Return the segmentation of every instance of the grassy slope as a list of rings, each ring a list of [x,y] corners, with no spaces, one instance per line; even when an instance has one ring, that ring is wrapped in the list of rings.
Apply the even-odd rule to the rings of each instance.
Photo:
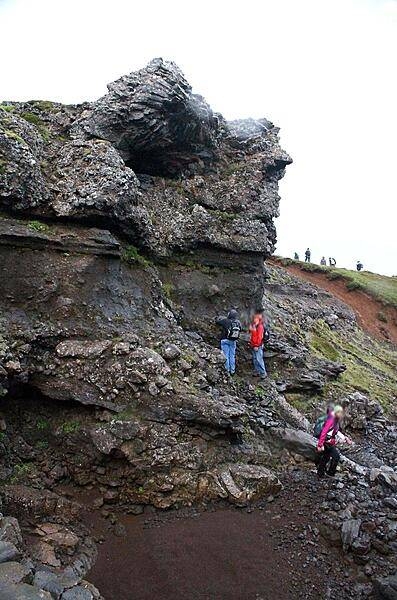
[[[360,290],[370,295],[385,304],[393,306],[397,309],[397,277],[390,277],[377,274],[366,271],[358,272],[340,268],[328,267],[324,267],[311,263],[306,263],[283,258],[279,258],[280,263],[286,265],[292,264],[304,271],[324,273],[327,278],[332,280],[339,279],[343,279],[346,283],[347,290]]]
[[[307,330],[299,329],[304,338],[303,343],[315,356],[344,364],[347,368],[345,372],[335,380],[328,383],[322,395],[309,397],[304,394],[288,394],[288,400],[297,408],[306,414],[311,413],[318,405],[330,400],[339,401],[348,394],[355,391],[359,391],[371,398],[379,401],[387,412],[397,414],[397,391],[396,384],[397,362],[397,351],[392,345],[378,340],[359,328],[333,330],[321,319],[316,319]],[[331,279],[335,277],[333,272],[347,274],[352,276],[371,277],[372,273],[356,273],[341,269],[323,268],[317,265],[301,263],[287,259],[275,259],[282,265],[292,264],[305,270],[312,271],[325,272]],[[377,276],[380,281],[385,280],[390,298],[390,289],[396,293],[397,278]],[[275,280],[279,283],[285,283],[286,271],[275,270]],[[294,304],[290,308],[290,314],[300,313]],[[288,327],[293,329],[293,324],[289,323]],[[382,296],[383,302],[386,296]]]
[[[307,338],[308,345],[317,356],[345,364],[347,369],[337,380],[328,384],[326,393],[335,400],[340,399],[340,395],[357,390],[379,401],[387,411],[392,409],[396,401],[396,386],[397,354],[393,347],[370,338],[363,330],[357,329],[353,334],[333,331],[323,321],[318,320]]]

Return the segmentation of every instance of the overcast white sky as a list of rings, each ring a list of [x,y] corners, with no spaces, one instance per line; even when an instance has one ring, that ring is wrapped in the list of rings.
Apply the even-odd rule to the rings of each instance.
[[[280,126],[282,144],[295,160],[281,184],[281,217],[278,221],[278,253],[289,256],[296,250],[302,255],[307,246],[311,247],[314,260],[319,261],[322,255],[334,256],[340,266],[352,267],[359,258],[369,270],[396,275],[397,176],[396,172],[397,108],[396,60],[397,56],[397,0],[252,0],[240,1],[134,0],[0,0],[0,100],[48,99],[72,103],[96,98],[104,93],[106,84],[123,74],[144,66],[151,58],[160,56],[178,63],[197,92],[205,96],[213,108],[229,118],[266,116]]]

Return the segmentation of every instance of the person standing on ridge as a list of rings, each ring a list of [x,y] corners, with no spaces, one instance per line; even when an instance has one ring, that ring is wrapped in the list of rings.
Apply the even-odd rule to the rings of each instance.
[[[359,273],[364,267],[362,263],[360,262],[362,261],[357,261],[356,268]]]
[[[264,379],[267,377],[267,373],[264,361],[263,350],[263,344],[269,337],[269,333],[265,326],[263,318],[263,309],[257,309],[254,315],[249,328],[250,334],[250,342],[254,371],[254,376]]]
[[[340,404],[334,407],[330,406],[327,410],[327,415],[318,419],[315,426],[314,434],[318,439],[317,450],[318,454],[316,462],[317,466],[317,474],[320,479],[327,475],[332,477],[335,476],[340,457],[340,453],[336,446],[338,442],[345,442],[352,445],[352,441],[340,432],[340,422],[343,417],[344,409]]]
[[[225,356],[225,367],[228,374],[232,376],[235,374],[236,366],[236,354],[237,340],[239,339],[242,327],[240,322],[238,319],[238,314],[236,310],[232,309],[229,312],[226,318],[222,317],[217,318],[216,323],[221,329],[221,340],[220,344],[222,352]]]
[[[296,251],[294,254],[294,260],[300,261],[299,260],[299,255]]]
[[[324,255],[321,259],[320,264],[322,266],[326,266],[327,263],[325,258]]]
[[[335,267],[336,266],[336,262],[335,258],[331,257],[329,257],[329,266]]]
[[[311,256],[311,252],[310,248],[307,248],[305,252],[305,262],[310,262]]]

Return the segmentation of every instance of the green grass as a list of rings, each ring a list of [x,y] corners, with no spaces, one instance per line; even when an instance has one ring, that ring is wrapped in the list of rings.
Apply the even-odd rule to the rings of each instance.
[[[150,266],[150,261],[146,257],[142,256],[137,248],[132,245],[128,245],[130,246],[125,247],[122,254],[122,259],[126,262],[132,264],[137,264],[143,267],[147,267]]]
[[[45,419],[39,418],[36,423],[36,427],[39,431],[43,431],[49,428],[49,422]]]
[[[331,273],[339,275],[347,284],[347,288],[351,290],[360,290],[370,295],[383,303],[391,305],[397,308],[397,277],[389,277],[366,271],[360,272],[334,268],[330,269]]]

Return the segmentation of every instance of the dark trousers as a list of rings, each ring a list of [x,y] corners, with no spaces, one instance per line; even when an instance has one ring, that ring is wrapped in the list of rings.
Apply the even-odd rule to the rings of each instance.
[[[319,477],[323,477],[327,471],[329,476],[334,476],[340,459],[340,453],[336,447],[331,445],[324,445],[324,451],[318,454],[316,462],[317,466],[317,472]],[[328,462],[329,464],[328,471],[327,468]]]

